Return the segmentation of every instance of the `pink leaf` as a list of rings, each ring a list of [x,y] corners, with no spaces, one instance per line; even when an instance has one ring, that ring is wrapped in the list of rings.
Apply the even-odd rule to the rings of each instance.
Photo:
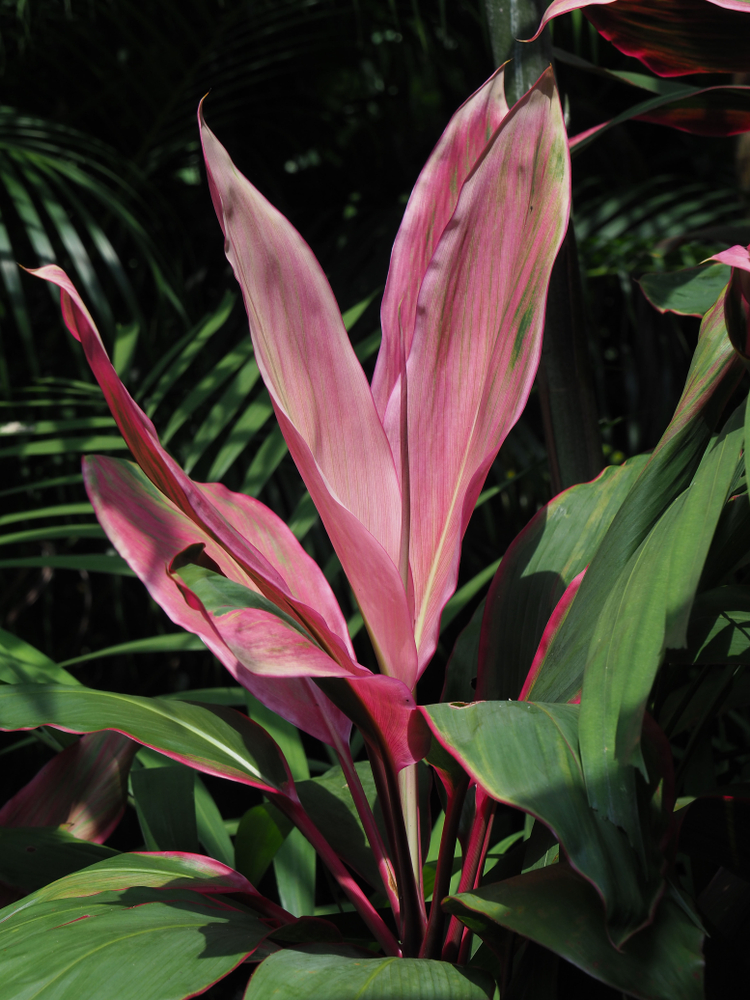
[[[463,184],[479,160],[492,136],[508,112],[501,68],[454,113],[422,171],[412,192],[394,244],[381,310],[383,338],[373,378],[373,394],[380,418],[384,420],[391,395],[401,375],[412,345],[418,297],[422,280],[440,239],[455,210]]]
[[[569,154],[561,107],[550,68],[508,114],[463,187],[453,217],[444,232],[423,281],[419,297],[414,339],[407,365],[408,421],[411,510],[410,561],[414,588],[416,640],[422,669],[435,649],[441,611],[456,585],[461,540],[488,470],[502,442],[525,405],[539,361],[549,274],[567,227],[570,199]]]
[[[133,757],[139,748],[138,744],[118,733],[102,732],[85,736],[58,754],[39,771],[36,776],[0,809],[0,826],[62,826],[75,837],[103,844],[117,825],[123,813],[127,799],[127,777]]]
[[[198,112],[211,195],[225,238],[226,252],[243,293],[257,360],[291,453],[310,492],[356,596],[384,670],[413,684],[416,661],[409,613],[403,579],[398,570],[401,552],[401,494],[391,449],[378,416],[367,380],[354,354],[329,285],[315,257],[291,224],[239,173]]]
[[[231,558],[222,547],[157,490],[133,463],[100,456],[84,459],[84,474],[87,491],[100,521],[112,543],[146,586],[153,598],[176,624],[200,636],[208,647],[238,681],[270,708],[295,725],[319,739],[333,746],[332,730],[347,742],[352,725],[317,689],[313,683],[301,678],[287,679],[258,676],[241,663],[219,636],[201,610],[189,606],[180,590],[168,574],[167,568],[178,554],[193,544],[204,544],[206,553],[228,578],[251,588],[254,583]]]

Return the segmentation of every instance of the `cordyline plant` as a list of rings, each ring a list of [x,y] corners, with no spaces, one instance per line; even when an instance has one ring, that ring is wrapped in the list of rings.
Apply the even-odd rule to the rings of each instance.
[[[93,456],[83,460],[87,492],[112,543],[174,622],[197,635],[255,699],[335,752],[337,812],[315,782],[296,783],[277,742],[259,725],[232,708],[91,690],[58,675],[55,684],[8,684],[0,689],[0,726],[7,731],[47,726],[83,734],[5,807],[0,819],[8,827],[66,823],[70,832],[101,843],[121,812],[133,741],[198,770],[259,789],[312,844],[355,915],[350,935],[323,918],[296,918],[223,863],[204,855],[171,852],[112,853],[48,885],[31,885],[0,912],[0,997],[178,999],[199,994],[244,961],[258,963],[245,997],[467,999],[553,988],[558,956],[628,995],[665,1000],[702,996],[704,930],[675,865],[675,851],[703,833],[700,801],[675,814],[675,777],[664,725],[677,732],[687,708],[704,689],[691,683],[671,700],[652,694],[662,664],[744,663],[750,649],[743,630],[750,603],[732,575],[748,551],[744,403],[713,433],[738,383],[748,348],[748,252],[739,247],[716,259],[734,268],[732,281],[703,319],[698,345],[677,410],[656,449],[560,494],[535,516],[505,554],[485,604],[455,645],[440,705],[417,706],[414,688],[436,649],[441,614],[456,585],[462,537],[492,461],[527,400],[539,360],[549,275],[567,229],[570,203],[569,146],[551,69],[509,110],[500,70],[456,112],[416,184],[395,243],[382,308],[383,339],[371,386],[358,363],[324,274],[300,235],[243,177],[200,117],[207,176],[227,253],[244,296],[255,354],[286,440],[351,585],[375,651],[379,674],[360,666],[329,583],[284,523],[260,502],[215,484],[194,484],[162,447],[152,424],[120,383],[86,307],[65,273],[51,264],[33,273],[59,286],[64,320],[81,345],[136,462]],[[424,865],[428,815],[419,791],[427,761],[446,809],[431,886]],[[489,852],[498,802],[527,814],[526,839]],[[34,814],[34,801],[59,783],[63,801],[92,800],[87,815],[52,804]],[[369,763],[354,763],[349,743],[353,725],[363,735]]]

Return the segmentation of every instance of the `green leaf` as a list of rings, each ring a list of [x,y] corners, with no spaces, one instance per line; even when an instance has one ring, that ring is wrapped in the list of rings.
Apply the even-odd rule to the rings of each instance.
[[[235,868],[235,853],[231,838],[228,833],[219,809],[203,781],[198,775],[194,773],[194,793],[195,811],[198,839],[208,855],[225,864],[229,867]]]
[[[106,996],[121,1000],[179,1000],[200,993],[239,964],[268,933],[268,927],[239,906],[217,906],[213,901],[188,891],[132,888],[121,892],[105,892],[82,899],[72,898],[34,905],[17,912],[0,911],[0,950],[3,956],[3,992],[16,1000],[98,1000]]]
[[[639,746],[645,705],[666,647],[685,647],[690,612],[717,523],[734,477],[744,437],[744,407],[738,408],[705,455],[689,488],[674,501],[628,562],[618,580],[614,581],[595,628],[585,666],[579,732],[582,760],[590,804],[627,832],[632,844],[645,860],[632,764],[647,777]]]
[[[61,665],[68,666],[101,658],[138,653],[175,652],[190,651],[202,651],[206,649],[200,638],[192,634],[183,632],[171,633],[135,640],[87,653],[63,662]]]
[[[54,683],[72,685],[79,685],[77,679],[59,666],[43,653],[10,632],[0,629],[0,680],[7,684],[26,683]]]
[[[476,697],[489,700],[517,698],[529,671],[548,620],[567,586],[590,563],[610,525],[647,461],[647,456],[636,456],[620,466],[609,466],[592,482],[574,486],[564,491],[538,512],[508,549],[488,596],[489,607],[485,657],[478,676]]]
[[[209,481],[219,481],[242,453],[254,436],[267,422],[273,414],[273,408],[267,392],[264,388],[243,412],[233,426],[213,462],[207,476]]]
[[[146,846],[149,851],[174,851],[199,853],[195,804],[195,771],[189,768],[176,765],[170,766],[132,768],[130,775],[131,785],[137,813]]]
[[[492,578],[498,569],[501,559],[496,559],[455,592],[446,605],[441,616],[440,627],[441,633],[463,609]]]
[[[655,272],[642,275],[638,281],[648,301],[661,313],[671,312],[681,315],[703,316],[712,306],[728,283],[731,269],[726,265],[716,263],[670,272]]]
[[[605,932],[601,902],[594,889],[563,862],[447,899],[442,905],[490,944],[503,942],[503,928],[507,928],[544,946],[613,988],[643,1000],[703,1000],[703,978],[702,933],[680,905],[668,893],[660,903],[653,924],[640,931],[617,951],[610,943]]]
[[[260,788],[270,794],[281,792],[285,794],[291,780],[277,746],[261,728],[233,709],[220,706],[202,706],[174,700],[146,698],[80,688],[39,685],[9,685],[0,689],[0,730],[27,729],[47,725],[79,733],[114,729],[172,758],[199,770]]]
[[[440,701],[453,702],[469,702],[475,699],[475,685],[478,672],[479,646],[486,601],[484,598],[474,612],[470,621],[458,636],[446,667],[444,686]]]
[[[222,385],[241,368],[252,354],[252,343],[248,337],[231,350],[215,365],[211,371],[204,375],[172,413],[168,424],[160,436],[161,441],[164,446],[201,405]]]
[[[72,503],[51,507],[22,510],[0,517],[0,526],[18,522],[49,517],[58,517],[82,514],[94,515],[93,506],[89,503]]]
[[[0,545],[28,543],[61,538],[70,538],[71,540],[81,538],[97,538],[106,539],[106,535],[99,523],[57,525],[14,532],[6,534],[0,534]]]
[[[599,815],[588,803],[578,748],[578,706],[506,701],[484,702],[458,707],[446,703],[421,709],[436,739],[492,798],[523,810],[542,821],[557,836],[574,868],[596,886],[606,903],[609,933],[615,943],[623,941],[647,920],[661,888],[660,873],[651,869],[645,874],[624,833]]]
[[[93,435],[87,436],[46,438],[42,440],[26,442],[15,446],[0,449],[0,458],[14,457],[19,458],[46,455],[64,455],[75,453],[127,451],[128,447],[122,438],[111,435]]]
[[[692,609],[688,630],[687,648],[669,654],[670,661],[694,663],[707,665],[720,664],[750,664],[750,586],[725,586],[700,594],[696,599]]]
[[[690,483],[709,442],[711,430],[740,376],[740,366],[726,333],[722,297],[704,318],[698,343],[678,407],[666,431],[624,500],[592,559],[569,613],[548,647],[544,661],[529,693],[531,699],[541,701],[567,701],[579,690],[589,647],[597,621],[617,579],[652,528],[674,500]]]
[[[245,363],[217,402],[215,403],[191,440],[183,462],[184,471],[189,474],[206,449],[212,444],[227,425],[235,416],[260,376],[256,360],[252,358]]]
[[[254,457],[247,471],[240,491],[257,497],[288,451],[287,445],[280,428],[276,425],[268,435]]]
[[[134,573],[127,564],[120,556],[112,555],[84,554],[86,555],[55,555],[17,558],[0,560],[0,568],[43,568],[47,567],[67,570],[109,573],[115,575],[135,577]]]
[[[257,886],[292,829],[292,824],[283,814],[270,803],[262,803],[248,810],[240,820],[235,839],[235,849],[236,867],[253,885]]]
[[[297,829],[288,832],[273,856],[273,863],[281,905],[295,916],[313,915],[314,911],[315,895],[316,851]],[[283,753],[295,782],[309,779],[310,773],[300,733],[298,729],[265,706],[248,692],[247,697],[248,715],[273,738]]]
[[[59,828],[31,827],[0,827],[0,881],[26,892],[32,892],[71,873],[76,872],[104,859],[116,856],[118,852],[109,847],[82,840]]]
[[[342,769],[336,765],[321,776],[297,783],[297,791],[303,806],[325,838],[340,857],[374,887],[380,887],[382,883],[363,827]],[[371,768],[367,761],[356,763],[356,770],[371,808],[375,809],[377,794]]]
[[[280,951],[265,960],[252,978],[245,996],[246,1000],[349,1000],[355,997],[359,1000],[484,1000],[493,996],[495,984],[487,974],[437,961],[399,958],[353,958],[347,953],[338,955],[335,946],[318,945]]]

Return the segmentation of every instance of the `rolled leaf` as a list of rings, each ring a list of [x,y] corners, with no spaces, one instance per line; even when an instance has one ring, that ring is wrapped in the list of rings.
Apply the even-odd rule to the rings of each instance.
[[[748,70],[748,47],[750,43],[750,12],[747,0],[552,0],[540,24],[540,32],[550,19],[580,8],[601,34],[625,54],[636,57],[660,76],[669,77],[692,73],[718,73],[741,72]]]
[[[97,843],[103,843],[116,827],[124,811],[127,800],[127,775],[139,745],[119,734],[106,732],[85,736],[58,754],[41,769],[38,774],[0,809],[0,827],[24,826],[61,827],[74,836]]]

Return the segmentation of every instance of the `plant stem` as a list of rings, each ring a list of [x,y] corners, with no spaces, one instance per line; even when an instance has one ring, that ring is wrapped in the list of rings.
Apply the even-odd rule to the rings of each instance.
[[[282,810],[313,846],[378,942],[388,956],[401,957],[401,950],[393,935],[338,856],[328,843],[300,804],[287,796],[279,795],[273,797],[274,804]]]
[[[381,802],[396,869],[402,913],[402,949],[405,957],[415,957],[418,952],[427,922],[424,906],[415,877],[402,807],[398,780],[393,769],[387,766],[377,748],[372,746],[368,739],[367,744],[376,785]]]
[[[387,853],[373,814],[358,775],[348,747],[337,745],[336,750],[356,808],[375,858],[386,895],[389,900],[397,926],[401,924],[401,914],[397,882],[392,861]]]
[[[435,959],[440,958],[440,946],[444,917],[441,907],[441,901],[449,891],[452,873],[455,847],[462,810],[469,784],[469,779],[467,775],[462,778],[448,797],[445,820],[441,836],[432,901],[427,928],[419,956],[420,958]]]
[[[550,0],[484,0],[485,9],[494,61],[496,66],[512,60],[506,71],[505,80],[508,103],[511,107],[536,81],[552,61],[551,41],[548,27],[534,42],[522,42],[535,34]]]
[[[487,848],[492,821],[497,803],[488,797],[481,789],[476,789],[476,814],[470,834],[458,889],[459,893],[473,889],[481,877],[481,870]],[[453,915],[450,920],[442,955],[444,961],[454,962],[457,960],[465,926]]]

